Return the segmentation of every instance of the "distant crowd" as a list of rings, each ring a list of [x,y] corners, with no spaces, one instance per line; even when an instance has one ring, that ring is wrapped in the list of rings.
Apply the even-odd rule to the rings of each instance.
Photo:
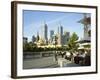
[[[55,59],[57,62],[58,56],[60,56],[65,59],[73,62],[74,63],[79,64],[83,66],[90,66],[91,64],[91,54],[90,50],[78,50],[80,51],[75,52],[77,51],[73,52],[63,51],[56,51],[54,57],[55,55]]]

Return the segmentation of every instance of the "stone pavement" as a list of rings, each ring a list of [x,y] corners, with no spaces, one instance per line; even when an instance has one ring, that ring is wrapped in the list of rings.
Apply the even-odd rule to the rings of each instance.
[[[39,68],[43,68],[54,67],[58,67],[59,65],[58,66],[57,61],[55,61],[53,56],[51,57],[44,57],[36,59],[27,59],[23,61],[23,68],[26,69]]]
[[[63,67],[76,67],[81,65],[73,63],[70,61],[62,58],[58,58],[58,59],[56,62],[55,59],[52,55],[51,57],[44,57],[36,59],[27,59],[23,61],[23,69],[34,69],[38,68],[36,69],[41,68],[50,68]]]

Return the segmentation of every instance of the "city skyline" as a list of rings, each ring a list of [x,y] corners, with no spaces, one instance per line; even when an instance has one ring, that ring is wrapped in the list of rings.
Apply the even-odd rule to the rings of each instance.
[[[83,25],[77,22],[84,17],[83,14],[84,13],[79,13],[63,12],[59,12],[43,11],[30,11],[24,10],[23,12],[24,16],[23,14],[24,23],[23,21],[24,25],[23,23],[24,26],[23,31],[24,29],[24,34],[23,36],[28,38],[28,41],[31,41],[33,35],[35,35],[36,37],[38,31],[40,36],[41,35],[41,31],[42,25],[43,27],[46,23],[48,27],[48,38],[50,38],[50,31],[53,30],[55,35],[55,32],[56,34],[58,30],[57,30],[59,26],[63,26],[64,31],[62,32],[66,31],[71,33],[72,34],[73,32],[77,32],[76,33],[81,39],[83,36]],[[87,15],[90,16],[90,14]]]

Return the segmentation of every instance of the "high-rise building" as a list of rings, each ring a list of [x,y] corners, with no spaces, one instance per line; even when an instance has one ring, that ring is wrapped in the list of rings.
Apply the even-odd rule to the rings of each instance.
[[[52,29],[50,32],[50,38],[52,38],[54,34],[54,31]]]
[[[69,40],[70,36],[70,32],[64,32],[63,39],[63,45],[67,45],[67,43]]]
[[[60,27],[58,27],[58,45],[62,45],[63,33],[63,28],[60,24]]]
[[[50,42],[52,45],[53,40],[54,32],[52,29],[50,32]]]
[[[33,44],[36,40],[36,38],[33,34],[32,38],[32,42]]]
[[[43,29],[42,33],[42,37],[46,45],[48,42],[48,28],[47,24],[44,24],[42,28],[43,28],[42,31]]]

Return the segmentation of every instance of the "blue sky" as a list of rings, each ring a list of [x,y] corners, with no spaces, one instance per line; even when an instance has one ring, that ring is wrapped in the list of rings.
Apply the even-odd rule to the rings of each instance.
[[[24,10],[23,13],[23,35],[24,37],[28,37],[28,41],[31,41],[32,36],[35,35],[36,37],[38,31],[40,36],[42,34],[41,29],[43,28],[41,28],[44,24],[45,22],[48,26],[48,38],[50,35],[50,30],[54,30],[55,34],[56,32],[57,34],[58,26],[62,25],[63,27],[63,31],[67,31],[70,32],[71,35],[73,32],[76,32],[79,37],[82,38],[83,36],[83,25],[79,23],[76,22],[83,18],[83,13],[79,13],[67,12],[59,12],[43,11],[38,11]],[[89,13],[88,15],[90,15]]]

